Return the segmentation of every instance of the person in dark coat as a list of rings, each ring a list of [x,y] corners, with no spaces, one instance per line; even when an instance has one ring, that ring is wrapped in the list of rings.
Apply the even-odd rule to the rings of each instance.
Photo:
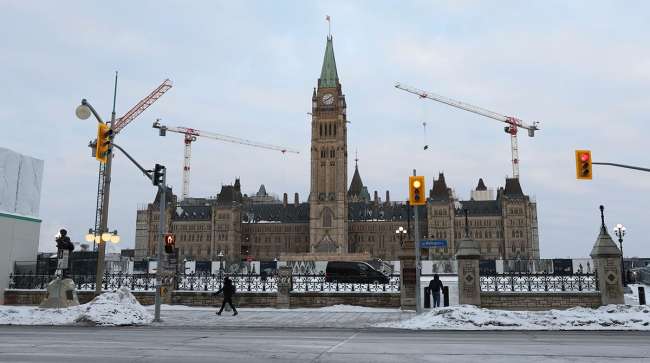
[[[232,297],[236,291],[235,287],[232,282],[232,280],[228,277],[224,277],[223,287],[214,294],[217,295],[223,292],[223,301],[220,310],[215,314],[220,315],[225,307],[226,303],[228,303],[234,312],[232,316],[236,316],[238,313],[232,301]]]
[[[443,288],[443,285],[440,279],[438,274],[434,274],[434,278],[430,281],[429,286],[429,290],[432,292],[433,296],[433,307],[440,307],[440,294]]]
[[[67,235],[67,230],[62,229],[59,231],[59,235],[56,239],[57,252],[57,256],[60,260],[64,258],[64,252],[67,252],[68,258],[66,266],[61,266],[61,272],[64,277],[70,276],[70,263],[72,256],[72,252],[74,249],[74,245],[71,240]]]

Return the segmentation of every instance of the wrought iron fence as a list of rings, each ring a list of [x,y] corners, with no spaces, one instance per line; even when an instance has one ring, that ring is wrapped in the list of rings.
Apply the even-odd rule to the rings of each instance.
[[[398,293],[400,290],[400,279],[399,275],[390,275],[389,283],[367,282],[362,282],[346,283],[327,281],[324,274],[310,274],[306,275],[293,275],[292,280],[292,292],[296,292],[300,293],[307,292],[360,292],[383,293]]]
[[[496,274],[484,276],[480,276],[480,290],[486,292],[589,292],[598,291],[598,283],[596,274],[584,274],[562,275],[542,273],[536,274],[523,274],[515,273],[513,274]]]
[[[306,292],[360,292],[383,293],[395,293],[400,291],[400,284],[399,275],[390,275],[390,280],[386,283],[346,283],[325,281],[325,275],[292,275],[291,291],[299,293]],[[194,273],[179,273],[172,276],[163,276],[164,283],[174,284],[175,290],[182,291],[205,291],[216,292],[222,287],[224,274]],[[155,283],[156,275],[147,273],[136,274],[118,273],[105,273],[103,280],[102,290],[112,290],[123,287],[127,287],[132,291],[155,291]],[[278,291],[277,275],[243,274],[228,274],[238,293],[274,293]],[[46,289],[48,283],[54,279],[56,275],[40,274],[10,274],[9,289]],[[95,275],[71,275],[78,291],[95,291]]]
[[[185,291],[218,291],[223,285],[223,279],[226,274],[190,273],[186,274],[180,273],[176,275],[176,290]],[[261,292],[277,292],[277,281],[275,275],[243,274],[228,274],[227,276],[231,279],[238,293]]]

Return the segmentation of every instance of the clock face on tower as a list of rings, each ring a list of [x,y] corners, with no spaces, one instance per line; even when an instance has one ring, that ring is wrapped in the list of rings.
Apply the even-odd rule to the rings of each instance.
[[[332,105],[334,101],[334,97],[332,94],[328,93],[327,93],[322,96],[322,100],[323,104],[328,105]]]

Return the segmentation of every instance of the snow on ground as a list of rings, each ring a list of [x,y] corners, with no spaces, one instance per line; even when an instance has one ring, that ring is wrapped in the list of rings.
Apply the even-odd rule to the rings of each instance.
[[[638,288],[639,286],[644,287],[644,290],[647,304],[650,303],[650,286],[641,284],[629,284],[630,289],[632,290],[632,294],[626,294],[625,297],[625,303],[627,304],[634,305],[638,305],[639,303]]]
[[[141,306],[127,288],[123,288],[117,291],[103,293],[88,303],[82,305],[59,309],[44,309],[28,306],[8,306],[0,305],[0,325],[61,325],[88,324],[105,326],[128,325],[140,325],[152,323],[153,317],[143,306]]]
[[[349,305],[335,305],[319,308],[294,308],[288,309],[266,308],[241,308],[237,307],[237,311],[252,312],[331,312],[352,313],[356,312],[371,313],[386,313],[399,312],[400,308],[379,308],[359,306]],[[161,311],[213,311],[217,309],[221,306],[197,306],[175,305],[162,304],[161,307]],[[154,305],[145,307],[150,311],[154,311]]]
[[[452,307],[435,309],[406,320],[380,323],[373,326],[378,327],[386,327],[419,330],[645,330],[650,331],[650,307],[646,305],[609,305],[594,309],[577,307],[565,310],[532,311],[511,311],[482,309],[469,305],[463,305]]]

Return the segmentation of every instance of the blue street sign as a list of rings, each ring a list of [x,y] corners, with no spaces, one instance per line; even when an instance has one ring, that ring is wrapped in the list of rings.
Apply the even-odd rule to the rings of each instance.
[[[443,248],[447,247],[447,240],[421,240],[420,243],[420,248]]]

